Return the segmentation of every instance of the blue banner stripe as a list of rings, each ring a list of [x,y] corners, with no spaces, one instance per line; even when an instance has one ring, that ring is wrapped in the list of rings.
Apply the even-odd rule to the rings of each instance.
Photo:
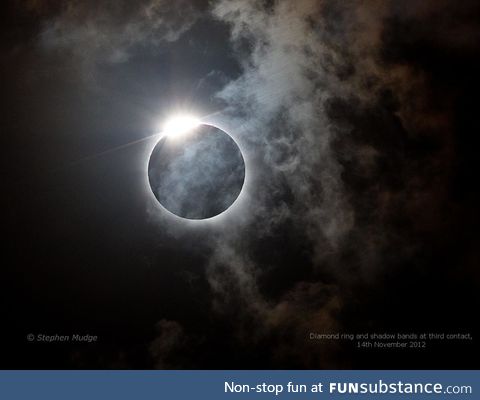
[[[183,371],[0,371],[0,399],[28,399],[39,398],[52,400],[61,399],[118,399],[210,399],[323,399],[338,398],[373,399],[377,398],[400,399],[480,399],[479,393],[480,371],[474,371],[224,371]]]

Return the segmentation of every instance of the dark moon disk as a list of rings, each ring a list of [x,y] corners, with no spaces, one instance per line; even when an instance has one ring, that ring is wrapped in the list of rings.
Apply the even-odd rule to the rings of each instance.
[[[162,206],[169,211],[178,216],[189,219],[204,219],[213,217],[227,210],[234,202],[240,194],[245,178],[245,163],[239,147],[227,133],[216,127],[210,125],[202,124],[196,128],[177,137],[163,136],[153,150],[149,160],[148,171],[149,182],[153,193]]]

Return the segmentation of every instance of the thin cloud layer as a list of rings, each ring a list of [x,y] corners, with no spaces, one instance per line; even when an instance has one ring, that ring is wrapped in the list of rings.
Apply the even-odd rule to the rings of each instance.
[[[60,13],[52,18],[45,24],[40,36],[41,43],[46,49],[68,51],[73,55],[76,61],[88,65],[102,63],[120,63],[128,60],[131,50],[136,46],[158,46],[166,42],[174,42],[195,23],[198,13],[190,1],[185,0],[172,2],[161,0],[149,0],[139,2],[117,1],[83,2],[71,1],[64,3]]]

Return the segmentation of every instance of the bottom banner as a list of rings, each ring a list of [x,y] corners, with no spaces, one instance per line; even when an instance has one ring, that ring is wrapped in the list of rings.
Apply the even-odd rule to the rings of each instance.
[[[170,371],[0,371],[0,398],[11,399],[26,399],[39,398],[52,400],[61,399],[136,399],[218,399],[321,399],[340,398],[371,399],[375,398],[402,399],[480,399],[478,388],[480,381],[480,371],[296,371],[216,371]]]

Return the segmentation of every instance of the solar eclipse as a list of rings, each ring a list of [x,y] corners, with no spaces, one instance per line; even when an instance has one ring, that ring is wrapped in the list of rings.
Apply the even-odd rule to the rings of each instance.
[[[163,131],[163,135],[152,151],[148,165],[148,177],[151,190],[158,201],[166,210],[182,218],[194,220],[201,220],[214,217],[226,211],[237,199],[242,189],[245,178],[245,163],[240,149],[233,139],[224,131],[217,127],[203,123],[192,117],[177,117],[167,122]]]

